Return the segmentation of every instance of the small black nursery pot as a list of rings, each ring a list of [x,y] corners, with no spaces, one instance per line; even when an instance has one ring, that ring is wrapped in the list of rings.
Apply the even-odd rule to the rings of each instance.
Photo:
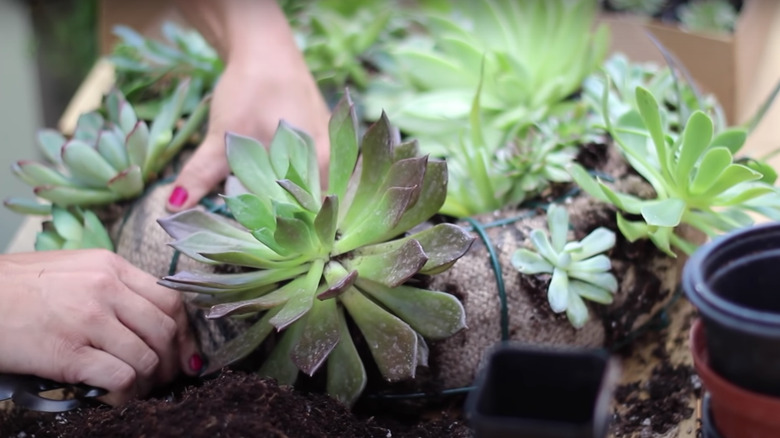
[[[466,403],[466,410],[470,424],[478,438],[526,437],[543,438],[602,438],[607,434],[611,396],[619,374],[617,364],[605,351],[542,348],[509,343],[499,345],[487,354],[475,388],[470,394]]]
[[[683,286],[687,297],[700,311],[705,327],[707,347],[711,368],[727,380],[748,390],[774,396],[780,396],[780,224],[774,223],[741,230],[722,236],[697,250],[684,267]]]

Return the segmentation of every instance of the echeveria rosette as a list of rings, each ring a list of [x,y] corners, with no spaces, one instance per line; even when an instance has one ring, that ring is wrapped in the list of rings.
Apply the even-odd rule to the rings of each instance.
[[[208,110],[208,100],[203,101],[179,127],[184,102],[190,82],[183,81],[150,124],[138,118],[133,107],[117,89],[106,95],[104,106],[106,118],[98,110],[81,115],[72,137],[67,138],[55,129],[45,129],[38,133],[37,140],[41,150],[49,163],[30,161],[19,161],[12,166],[13,172],[22,180],[33,187],[36,196],[61,206],[88,206],[103,205],[136,197],[142,193],[147,182],[153,179],[180,150],[195,131],[201,127]],[[10,198],[4,204],[15,211],[27,214],[47,214],[51,207],[29,200]]]
[[[434,215],[445,200],[447,181],[446,163],[417,155],[417,142],[400,143],[385,116],[369,128],[359,144],[354,109],[348,97],[338,103],[330,122],[331,158],[327,191],[322,197],[314,146],[311,138],[282,121],[267,151],[257,140],[233,134],[226,135],[228,164],[247,193],[225,197],[227,207],[240,225],[234,225],[213,214],[192,209],[158,221],[175,240],[171,245],[192,259],[211,264],[225,263],[244,267],[250,271],[234,274],[179,273],[164,278],[160,284],[198,294],[197,302],[208,308],[207,318],[261,313],[261,318],[248,332],[227,344],[219,355],[239,359],[254,350],[273,331],[284,332],[260,372],[291,385],[300,371],[311,375],[327,363],[327,392],[349,405],[361,394],[367,378],[347,325],[346,313],[361,332],[382,375],[391,382],[414,377],[416,367],[425,363],[427,355],[426,339],[443,339],[465,327],[462,303],[450,294],[403,285],[414,274],[435,274],[450,267],[469,248],[474,238],[452,224],[439,224],[410,235],[403,234]]]
[[[95,249],[100,248],[113,251],[114,247],[109,235],[98,217],[91,210],[84,210],[78,207],[64,208],[54,205],[51,210],[52,219],[43,223],[43,230],[37,233],[34,246],[36,251],[79,249]]]
[[[652,185],[656,193],[656,199],[642,199],[630,194],[617,192],[601,180],[595,180],[580,165],[572,164],[569,170],[580,187],[596,198],[615,205],[619,211],[617,216],[618,226],[624,236],[631,241],[647,237],[670,256],[674,256],[673,247],[690,254],[696,247],[695,243],[685,239],[673,231],[682,224],[687,224],[711,236],[753,224],[749,211],[776,217],[780,211],[780,194],[776,188],[764,181],[765,173],[734,161],[734,155],[743,146],[747,133],[742,129],[733,128],[714,134],[712,118],[700,111],[696,111],[689,117],[682,133],[676,139],[664,130],[663,115],[654,96],[644,87],[636,87],[636,110],[630,110],[613,122],[607,119],[608,130],[631,166]],[[642,220],[630,220],[625,214],[641,217]]]
[[[557,313],[565,311],[570,322],[576,328],[580,328],[587,322],[589,315],[584,299],[607,305],[613,303],[613,294],[618,290],[618,283],[611,271],[611,261],[604,253],[615,245],[615,236],[613,232],[603,227],[597,228],[580,241],[566,242],[569,228],[569,216],[565,208],[552,203],[547,210],[550,239],[540,228],[531,231],[530,238],[536,252],[523,248],[517,250],[510,261],[522,274],[552,274],[548,292],[548,299],[552,310]]]

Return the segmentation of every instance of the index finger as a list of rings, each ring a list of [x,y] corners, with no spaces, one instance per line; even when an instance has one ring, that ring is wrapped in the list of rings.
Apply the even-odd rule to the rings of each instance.
[[[190,328],[190,322],[180,292],[159,285],[156,278],[127,262],[123,260],[118,270],[119,279],[131,290],[156,306],[175,321],[177,328],[176,339],[180,352],[182,369],[191,374],[195,374],[201,370],[191,368],[193,355],[198,354],[197,344]]]

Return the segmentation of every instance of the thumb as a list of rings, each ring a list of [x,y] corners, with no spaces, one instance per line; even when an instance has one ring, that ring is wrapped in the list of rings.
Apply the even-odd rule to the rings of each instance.
[[[213,136],[208,136],[185,165],[173,184],[173,188],[169,196],[166,208],[171,212],[177,212],[193,207],[219,183],[227,177],[230,171],[227,161],[223,139]]]

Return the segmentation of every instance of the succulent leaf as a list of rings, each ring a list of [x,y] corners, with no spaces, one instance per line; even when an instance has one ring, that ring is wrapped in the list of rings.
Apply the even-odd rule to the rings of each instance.
[[[384,378],[390,381],[398,381],[414,377],[417,364],[417,336],[413,329],[397,317],[389,313],[367,298],[353,287],[349,289],[338,298],[344,305],[352,317],[366,340],[370,350]]]
[[[450,294],[407,286],[401,286],[393,288],[384,285],[361,277],[356,283],[358,288],[365,291],[384,306],[408,324],[422,336],[434,340],[440,340],[451,336],[466,327],[464,310],[462,304],[455,297]]]
[[[134,197],[138,195],[143,191],[144,185],[141,169],[137,165],[133,165],[128,167],[120,172],[105,185],[112,192],[116,193],[119,197],[126,198]]]
[[[280,385],[293,385],[296,381],[298,376],[299,370],[291,359],[293,349],[298,342],[302,333],[303,324],[293,324],[289,329],[285,330],[281,337],[281,339],[268,358],[263,364],[259,371],[260,374],[266,376],[276,379]]]
[[[301,322],[303,326],[302,333],[297,343],[293,348],[291,355],[293,361],[299,369],[310,376],[314,374],[326,360],[328,356],[340,341],[341,334],[339,325],[337,305],[336,300],[314,300],[312,307]]]
[[[228,208],[239,223],[250,230],[255,230],[263,228],[267,228],[271,230],[275,230],[276,224],[270,203],[254,194],[246,193],[235,196],[228,196],[224,197],[226,203]]]
[[[357,118],[355,114],[355,110],[348,91],[347,91],[344,98],[337,105],[329,122],[330,143],[332,147],[328,178],[328,193],[334,195],[340,199],[344,199],[348,183],[356,164],[358,155],[358,139]]]
[[[327,369],[327,392],[347,406],[352,406],[366,386],[367,376],[362,362],[352,339],[341,308],[337,307],[339,330],[339,341],[328,358]]]
[[[52,163],[57,163],[61,162],[61,151],[62,147],[68,140],[58,131],[51,129],[43,129],[38,131],[37,136],[37,141],[40,148],[46,158]]]
[[[4,200],[4,206],[9,209],[20,214],[35,215],[49,215],[51,212],[51,205],[40,203],[36,200],[11,197]]]
[[[34,188],[34,193],[39,197],[50,201],[55,204],[63,206],[79,205],[84,206],[105,204],[117,200],[117,195],[109,190],[98,190],[94,189],[59,186],[47,185]]]
[[[397,249],[384,253],[372,254],[345,260],[344,267],[348,270],[356,270],[360,278],[366,278],[390,287],[398,287],[421,269],[427,261],[427,256],[419,242],[411,238]]]
[[[104,187],[116,176],[117,172],[99,153],[96,149],[85,143],[79,140],[71,140],[62,147],[62,161],[68,166],[72,173],[72,177],[92,188],[99,188]]]

